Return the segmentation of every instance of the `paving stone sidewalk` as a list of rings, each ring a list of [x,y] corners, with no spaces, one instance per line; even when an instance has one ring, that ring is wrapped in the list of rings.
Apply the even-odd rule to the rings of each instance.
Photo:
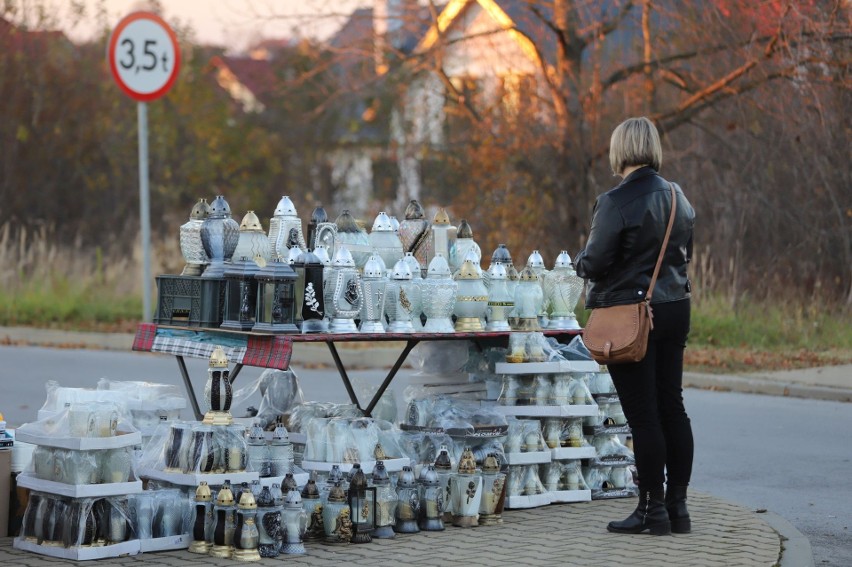
[[[624,567],[711,567],[715,566],[766,567],[777,565],[782,551],[782,537],[758,515],[743,507],[705,494],[690,494],[690,510],[693,520],[693,534],[663,536],[610,534],[606,530],[607,521],[626,517],[636,506],[636,498],[547,506],[535,509],[505,511],[503,525],[468,529],[448,527],[445,531],[396,536],[395,540],[374,540],[372,544],[336,546],[308,542],[306,556],[290,556],[260,561],[260,565],[278,565],[282,559],[288,564],[317,566],[362,565],[436,565],[455,564],[467,567],[514,565],[535,566]],[[236,565],[237,561],[192,554],[186,551],[170,551],[99,560],[87,564],[124,566],[155,565],[174,567],[197,565]],[[12,549],[10,538],[0,539],[0,565],[28,567],[76,563]]]

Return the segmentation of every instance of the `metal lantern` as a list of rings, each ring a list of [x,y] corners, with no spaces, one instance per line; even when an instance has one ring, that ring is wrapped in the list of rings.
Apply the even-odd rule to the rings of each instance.
[[[420,265],[424,266],[428,264],[427,253],[430,231],[430,223],[425,217],[425,213],[420,203],[416,200],[411,200],[405,210],[405,216],[404,220],[400,222],[399,235],[405,252],[409,252],[413,254]]]
[[[225,485],[219,490],[214,508],[213,544],[209,554],[214,557],[224,558],[228,558],[232,557],[235,525],[235,510],[233,494],[229,486]]]
[[[221,328],[243,331],[251,331],[256,321],[257,282],[255,278],[259,270],[258,265],[253,261],[243,257],[227,266],[224,272],[226,283],[224,318]]]
[[[364,267],[361,283],[363,294],[363,299],[361,311],[361,320],[359,328],[360,333],[385,333],[384,318],[386,295],[386,289],[388,282],[382,263],[377,255],[372,255]]]
[[[260,555],[258,550],[259,542],[259,532],[256,525],[257,505],[253,493],[245,488],[241,493],[236,512],[236,523],[233,540],[234,550],[232,556],[234,560],[246,562],[253,561],[260,561]]]
[[[481,250],[478,244],[474,241],[472,228],[466,219],[462,219],[460,223],[456,234],[456,238],[449,252],[449,264],[454,273],[460,269],[462,264],[471,255],[475,255],[477,265],[481,259]]]
[[[488,291],[471,261],[465,259],[454,279],[458,285],[457,295],[454,310],[456,316],[455,331],[483,331],[483,322],[488,306]]]
[[[453,525],[460,527],[472,527],[478,525],[478,516],[482,493],[482,476],[477,472],[475,458],[470,448],[466,447],[460,457],[456,475],[451,478],[453,505]]]
[[[273,216],[270,220],[269,239],[270,251],[272,255],[281,258],[286,258],[290,248],[297,247],[303,250],[306,249],[301,220],[298,216],[295,206],[289,196],[282,196],[275,209]]]
[[[443,520],[447,522],[452,522],[452,504],[450,480],[453,474],[451,460],[446,445],[442,445],[435,461],[434,466],[443,496]]]
[[[428,251],[428,259],[430,263],[440,253],[445,259],[449,259],[450,250],[455,242],[457,231],[457,227],[450,225],[450,219],[445,209],[441,208],[435,215],[431,228],[431,236],[430,245]]]
[[[377,215],[368,238],[373,249],[374,253],[380,256],[386,266],[394,266],[396,262],[404,256],[403,246],[399,237],[389,216],[385,212],[381,212]]]
[[[187,276],[200,276],[205,266],[209,261],[204,249],[201,237],[201,226],[210,213],[210,205],[202,197],[192,208],[189,220],[180,227],[180,249],[186,264],[181,274]]]
[[[275,259],[265,267],[258,271],[255,277],[258,283],[255,324],[251,330],[256,331],[274,333],[289,333],[298,332],[298,328],[295,323],[295,311],[294,290],[296,275],[292,268],[283,261]]]
[[[376,528],[372,535],[376,538],[381,539],[390,539],[395,537],[395,533],[393,528],[395,521],[395,514],[398,500],[396,492],[391,484],[390,479],[383,461],[379,459],[375,465],[372,475],[372,483],[376,491],[376,501],[375,516]]]
[[[317,244],[317,230],[319,226],[325,223],[328,223],[328,217],[327,213],[321,204],[318,204],[311,213],[311,217],[308,223],[306,242],[307,248],[312,250],[316,248]]]
[[[282,526],[281,511],[276,508],[275,501],[269,486],[264,486],[256,499],[257,505],[257,513],[256,522],[259,535],[258,544],[258,551],[260,556],[264,558],[269,558],[278,557],[279,553],[279,545],[278,540]]]
[[[502,473],[500,463],[495,453],[491,453],[484,459],[482,470],[482,494],[479,511],[479,525],[494,525],[502,523],[502,513],[505,500],[505,485],[506,475]]]
[[[574,311],[583,289],[583,279],[576,275],[570,256],[563,250],[557,257],[553,270],[545,275],[543,287],[545,302],[549,310],[549,320],[547,324],[548,329],[571,330],[580,328]]]
[[[210,425],[229,425],[234,422],[230,412],[232,400],[232,386],[229,378],[228,359],[223,348],[217,345],[213,351],[209,360],[208,376],[204,392],[204,399],[207,409],[202,423]]]
[[[239,239],[239,226],[231,217],[230,207],[222,195],[216,197],[210,206],[210,212],[201,227],[201,236],[203,248],[210,262],[202,274],[204,278],[223,278],[225,267],[225,262],[230,261]]]
[[[410,466],[404,466],[402,471],[398,476],[396,491],[397,491],[397,505],[395,518],[394,531],[398,533],[416,533],[420,531],[418,521],[420,505],[419,492],[414,473]]]
[[[329,294],[326,303],[326,308],[331,319],[328,330],[332,333],[354,333],[358,331],[353,320],[360,314],[363,298],[360,275],[355,267],[354,261],[346,246],[341,246],[336,253],[333,263],[333,280],[326,283]]]
[[[427,318],[423,331],[434,333],[453,333],[454,329],[451,319],[456,300],[458,284],[452,279],[448,264],[443,254],[438,253],[430,263],[427,277],[422,284],[422,295],[423,311]]]
[[[305,536],[305,540],[321,540],[324,536],[322,516],[322,511],[323,507],[320,495],[319,489],[314,478],[309,478],[301,493],[302,505],[308,520]]]
[[[421,471],[420,488],[421,492],[420,497],[421,505],[420,509],[419,526],[422,531],[442,531],[445,529],[442,517],[444,512],[444,491],[434,465],[429,465]]]
[[[264,232],[259,219],[253,211],[248,211],[240,223],[238,244],[234,251],[232,258],[236,261],[244,259],[262,265],[269,261],[272,256],[268,237]]]
[[[540,331],[541,329],[538,320],[538,315],[541,311],[543,300],[543,294],[542,289],[537,277],[530,267],[525,267],[521,273],[519,282],[515,291],[515,313],[517,316],[517,321],[512,329],[526,331]]]
[[[368,543],[372,541],[372,533],[376,527],[376,487],[369,487],[366,476],[357,462],[352,468],[348,493],[348,503],[350,508],[353,527],[352,543]]]
[[[303,507],[301,497],[298,490],[289,490],[285,498],[283,514],[282,515],[282,524],[284,531],[281,551],[285,554],[294,555],[301,555],[306,553],[303,538],[307,527],[308,517]]]
[[[355,219],[347,208],[337,218],[335,222],[337,228],[335,244],[337,248],[344,246],[348,248],[355,262],[356,267],[362,268],[369,258],[372,253],[372,249],[367,232],[359,226]]]
[[[350,509],[348,504],[346,495],[338,482],[331,490],[323,507],[323,520],[326,543],[339,544],[345,544],[350,543],[352,536],[352,521],[350,517]]]
[[[318,256],[311,252],[303,252],[291,266],[297,275],[295,286],[296,312],[297,323],[303,333],[328,332],[328,323],[324,320],[325,312],[325,306],[323,290],[324,281],[323,277],[324,265]]]
[[[485,329],[488,331],[507,331],[511,329],[507,319],[514,308],[514,298],[509,293],[507,283],[507,274],[504,265],[498,262],[492,265],[488,271],[490,283],[488,291],[488,305],[486,314],[487,322]]]
[[[203,554],[208,554],[212,545],[208,543],[209,537],[211,533],[213,520],[213,512],[212,493],[209,486],[206,481],[201,481],[196,490],[194,500],[194,515],[192,523],[192,535],[193,541],[189,546],[188,551],[192,553]]]
[[[400,259],[394,266],[386,290],[386,299],[385,303],[388,320],[388,332],[401,333],[410,333],[415,332],[415,318],[416,320],[416,328],[420,328],[421,299],[419,285],[412,280],[412,273],[408,263],[404,259]]]

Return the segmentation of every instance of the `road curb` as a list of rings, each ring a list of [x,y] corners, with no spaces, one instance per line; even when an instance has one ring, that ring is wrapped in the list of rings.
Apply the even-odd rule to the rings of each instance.
[[[719,375],[685,372],[683,378],[683,386],[694,388],[772,395],[777,396],[813,399],[827,401],[852,402],[852,389],[828,387],[770,380],[753,377]]]
[[[781,540],[781,556],[777,567],[814,567],[815,563],[812,548],[808,539],[787,520],[774,512],[767,512],[759,515],[767,524],[778,533]]]

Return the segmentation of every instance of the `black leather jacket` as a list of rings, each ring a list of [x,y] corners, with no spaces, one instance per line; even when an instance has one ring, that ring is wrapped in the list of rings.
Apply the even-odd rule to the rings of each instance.
[[[669,183],[650,167],[643,167],[631,173],[616,187],[598,197],[595,205],[590,233],[586,248],[578,254],[575,263],[577,274],[588,280],[586,291],[586,309],[644,301],[664,236],[670,213],[671,196]],[[680,188],[675,184],[677,199],[676,215],[671,235],[652,297],[652,304],[681,300],[690,297],[690,285],[687,275],[687,263],[691,261],[694,218],[694,210]]]

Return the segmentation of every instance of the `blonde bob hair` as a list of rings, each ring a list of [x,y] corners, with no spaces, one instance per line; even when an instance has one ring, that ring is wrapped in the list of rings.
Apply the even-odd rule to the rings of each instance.
[[[647,117],[636,117],[627,119],[616,127],[611,136],[609,155],[611,169],[615,175],[620,175],[626,167],[648,165],[659,172],[662,161],[662,151],[658,131],[652,122]]]

